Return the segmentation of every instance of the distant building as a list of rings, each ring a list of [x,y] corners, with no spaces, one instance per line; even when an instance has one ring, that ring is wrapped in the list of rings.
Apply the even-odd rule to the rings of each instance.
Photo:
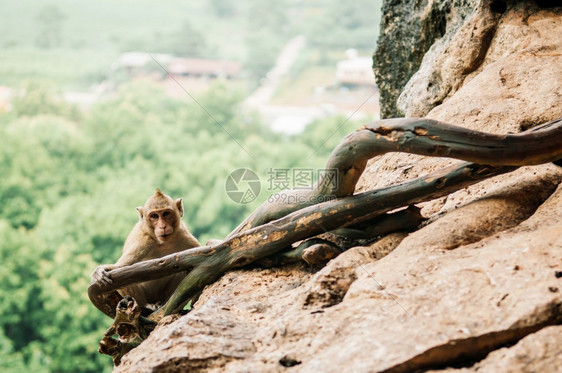
[[[336,84],[339,86],[354,87],[367,86],[371,87],[375,86],[375,81],[372,66],[372,59],[369,57],[359,57],[356,50],[351,49],[351,50],[346,51],[347,59],[338,62],[336,70]]]
[[[143,52],[128,52],[120,55],[117,60],[112,66],[112,70],[122,70],[127,72],[131,76],[143,75],[155,70],[155,67],[158,67],[155,60],[161,65],[166,66],[169,61],[173,59],[173,56],[166,54],[150,54]]]
[[[240,74],[243,66],[238,62],[218,60],[191,58],[173,58],[167,65],[168,72],[173,76],[192,77],[215,79],[232,79],[237,78]]]
[[[121,54],[116,62],[112,66],[113,70],[120,71],[125,71],[130,77],[147,75],[159,71],[163,77],[168,73],[176,77],[190,77],[212,79],[232,79],[239,76],[243,66],[238,62],[208,59],[192,58],[181,58],[166,54],[150,54],[142,52],[129,52]],[[166,71],[161,72],[162,66]]]

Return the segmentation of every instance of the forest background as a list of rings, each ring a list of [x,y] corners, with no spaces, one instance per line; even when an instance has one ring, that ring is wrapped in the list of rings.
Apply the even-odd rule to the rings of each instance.
[[[309,123],[302,133],[291,135],[275,132],[256,112],[241,109],[243,101],[261,84],[285,44],[298,34],[306,37],[307,43],[273,97],[305,97],[317,80],[332,79],[335,66],[345,50],[353,47],[366,56],[374,50],[380,16],[380,1],[295,0],[234,2],[226,0],[195,2],[133,0],[109,1],[62,0],[49,2],[22,0],[0,2],[0,284],[0,371],[67,372],[111,371],[110,359],[97,353],[97,344],[110,320],[90,304],[86,292],[91,271],[99,264],[116,262],[126,235],[138,218],[135,209],[158,187],[175,198],[183,196],[186,224],[199,240],[224,237],[276,189],[267,182],[270,170],[321,169],[334,146],[361,122],[351,113],[336,112]],[[189,57],[238,61],[243,67],[240,77],[229,81],[209,80],[197,87],[177,86],[175,95],[161,83],[167,76],[155,60],[150,78],[129,75],[112,69],[121,54],[131,51]],[[225,192],[225,182],[231,171],[246,167],[258,173],[263,186],[259,197],[249,204],[234,203]],[[68,100],[68,92],[91,92],[102,87],[106,90],[86,106]]]

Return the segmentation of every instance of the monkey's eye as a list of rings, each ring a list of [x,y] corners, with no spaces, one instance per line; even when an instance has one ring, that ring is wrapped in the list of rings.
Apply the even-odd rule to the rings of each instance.
[[[169,211],[165,211],[163,214],[163,217],[166,217],[170,215],[170,212]]]
[[[158,214],[151,214],[150,217],[152,219],[158,219]]]

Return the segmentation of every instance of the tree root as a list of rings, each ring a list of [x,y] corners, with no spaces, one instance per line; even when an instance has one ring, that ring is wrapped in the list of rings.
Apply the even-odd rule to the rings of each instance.
[[[169,314],[179,312],[187,301],[227,271],[261,260],[274,265],[304,257],[313,262],[325,259],[330,251],[330,243],[311,241],[290,249],[293,243],[331,231],[337,234],[353,238],[371,237],[418,225],[423,218],[412,213],[385,214],[392,210],[441,197],[490,177],[513,171],[520,166],[552,162],[559,164],[562,157],[562,118],[539,126],[520,134],[496,135],[479,132],[428,119],[399,118],[378,121],[363,127],[347,136],[333,151],[326,165],[326,172],[311,190],[295,190],[285,192],[296,198],[289,198],[293,203],[264,203],[221,242],[180,252],[161,258],[138,263],[111,271],[112,284],[92,283],[88,290],[89,297],[95,306],[110,317],[116,317],[115,308],[120,297],[115,290],[133,283],[159,278],[185,270],[186,276],[170,299],[159,309],[148,317],[152,320],[158,320]],[[394,151],[461,159],[476,163],[462,163],[442,169],[425,176],[396,185],[353,195],[356,184],[371,157]],[[108,351],[114,352],[116,342],[106,341]],[[121,316],[118,309],[116,320]]]
[[[140,344],[149,334],[154,328],[156,323],[141,316],[141,310],[134,298],[127,296],[118,302],[116,309],[116,315],[113,324],[108,328],[99,344],[98,352],[112,356],[114,365],[119,365],[123,355]]]

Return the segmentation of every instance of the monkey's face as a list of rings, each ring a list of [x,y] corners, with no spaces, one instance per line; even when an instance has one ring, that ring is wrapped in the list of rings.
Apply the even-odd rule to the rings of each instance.
[[[177,225],[178,219],[177,212],[172,209],[167,208],[165,209],[155,210],[151,210],[147,216],[150,227],[153,229],[155,235],[158,240],[164,242],[170,239],[173,235],[175,229]]]

